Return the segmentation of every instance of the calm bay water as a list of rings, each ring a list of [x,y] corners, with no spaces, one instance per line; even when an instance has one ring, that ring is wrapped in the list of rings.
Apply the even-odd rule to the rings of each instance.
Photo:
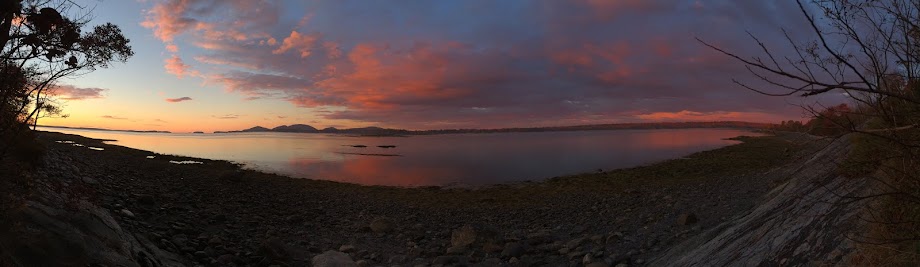
[[[695,152],[714,149],[738,142],[724,139],[741,135],[759,135],[748,131],[731,129],[624,130],[604,131],[433,135],[404,137],[357,137],[321,134],[275,133],[191,134],[137,133],[49,128],[39,130],[69,133],[93,138],[118,140],[110,143],[160,153],[232,161],[244,164],[248,168],[295,177],[338,181],[370,185],[422,186],[427,185],[480,185],[544,179],[556,176],[631,167],[685,156]],[[396,146],[390,149],[376,146]]]

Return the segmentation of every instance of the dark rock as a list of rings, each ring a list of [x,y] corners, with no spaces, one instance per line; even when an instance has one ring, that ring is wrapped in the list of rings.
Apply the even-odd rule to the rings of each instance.
[[[577,239],[573,239],[566,243],[566,247],[571,248],[569,249],[574,249],[578,247],[587,242],[587,239],[583,238],[575,238]]]
[[[682,225],[682,226],[694,224],[694,223],[698,222],[698,219],[694,214],[690,213],[685,213],[679,215],[676,221],[677,225]]]
[[[438,264],[442,265],[446,265],[459,262],[459,257],[457,256],[448,256],[444,255],[446,256],[439,256],[433,260],[435,261],[431,262],[436,265]]]
[[[484,244],[483,243],[482,251],[488,253],[495,253],[500,252],[505,248],[500,245],[496,244],[492,242],[488,242]]]
[[[467,252],[468,248],[468,246],[452,246],[446,250],[446,254],[451,255],[458,255]]]
[[[214,237],[210,239],[209,238],[208,243],[207,241],[208,245],[215,246],[223,244],[223,240],[219,237]]]
[[[4,214],[1,220],[5,222],[19,222],[29,226],[10,229],[2,234],[5,241],[17,241],[4,244],[0,259],[1,266],[11,257],[18,266],[93,266],[174,265],[181,265],[178,255],[161,250],[141,235],[134,235],[123,230],[109,211],[87,202],[79,201],[74,203],[73,210],[66,211],[53,208],[41,203],[29,201],[20,209]],[[53,197],[67,198],[62,196]]]
[[[195,258],[199,259],[203,259],[208,257],[208,254],[204,251],[197,251],[193,254]]]
[[[233,262],[235,258],[235,256],[231,254],[225,254],[220,256],[216,259],[217,261],[217,262],[223,265],[227,265]]]
[[[134,218],[135,216],[135,214],[134,213],[127,209],[121,209],[119,212],[123,215],[129,218]]]
[[[518,257],[522,256],[525,252],[525,250],[523,246],[519,243],[515,242],[510,242],[512,243],[507,243],[501,253],[502,257]]]
[[[406,256],[402,255],[397,255],[392,257],[391,257],[388,262],[388,263],[393,264],[400,264],[406,261]]]
[[[155,199],[153,196],[149,195],[138,195],[137,200],[139,204],[147,206],[151,206],[155,204]]]
[[[259,254],[273,261],[286,262],[291,261],[291,249],[284,243],[279,239],[275,238],[271,238],[263,242],[259,248]]]
[[[496,230],[480,225],[472,225],[468,224],[452,231],[451,238],[451,246],[467,246],[478,242],[481,243],[494,242],[496,243],[500,241],[500,236]]]
[[[372,231],[376,233],[386,233],[392,231],[395,227],[395,223],[393,220],[386,217],[377,217],[371,221],[369,226]]]
[[[82,177],[81,181],[82,180],[85,183],[91,185],[96,185],[100,183],[95,179],[88,177]]]
[[[504,266],[504,265],[501,259],[495,258],[490,258],[483,260],[482,263],[483,266]]]
[[[357,263],[351,259],[351,257],[344,253],[330,250],[323,253],[312,258],[312,265],[315,267],[358,267]]]
[[[462,227],[453,231],[451,237],[451,243],[454,247],[467,246],[472,244],[476,241],[477,235],[476,231],[471,225],[466,225]]]
[[[212,218],[213,221],[217,223],[221,223],[226,221],[227,220],[227,216],[224,214],[218,214],[213,217]]]
[[[352,245],[343,245],[339,247],[339,251],[341,252],[348,253],[353,252],[355,251],[355,247]]]

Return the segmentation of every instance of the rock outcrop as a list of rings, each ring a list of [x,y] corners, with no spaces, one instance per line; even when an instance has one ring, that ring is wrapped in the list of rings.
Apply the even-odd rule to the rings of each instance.
[[[58,159],[61,155],[53,152],[48,156],[57,161],[51,164],[35,178],[35,193],[19,208],[6,212],[0,224],[0,266],[185,266],[180,257],[160,249],[154,244],[141,235],[136,235],[122,228],[114,217],[118,211],[124,216],[133,215],[130,211],[123,209],[117,211],[103,208],[87,200],[88,192],[79,193],[88,182],[66,173],[76,167]]]
[[[861,226],[855,218],[861,207],[847,196],[861,195],[866,193],[867,180],[838,175],[837,166],[848,150],[848,142],[845,137],[835,141],[809,159],[773,170],[791,176],[786,183],[777,187],[765,197],[765,202],[748,213],[720,225],[696,237],[673,247],[655,261],[650,266],[743,266],[774,265],[795,266],[817,264],[821,266],[839,264],[853,248],[853,243],[846,237]]]

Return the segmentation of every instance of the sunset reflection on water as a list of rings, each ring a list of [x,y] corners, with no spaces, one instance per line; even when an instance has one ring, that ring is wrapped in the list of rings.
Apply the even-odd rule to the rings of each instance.
[[[118,140],[110,143],[161,153],[239,162],[249,168],[296,177],[337,181],[370,185],[418,186],[437,185],[479,185],[543,179],[556,176],[629,167],[685,156],[700,151],[726,146],[737,142],[723,139],[743,135],[758,135],[749,131],[721,129],[638,130],[441,135],[403,137],[355,137],[318,134],[274,133],[199,134],[134,133],[49,128],[43,130],[70,133],[94,138]],[[379,145],[394,145],[394,148],[380,148]],[[368,147],[352,147],[356,145],[363,145]],[[379,156],[383,154],[399,156]]]

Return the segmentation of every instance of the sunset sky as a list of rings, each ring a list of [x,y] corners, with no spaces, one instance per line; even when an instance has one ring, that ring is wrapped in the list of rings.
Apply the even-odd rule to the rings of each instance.
[[[785,27],[792,37],[808,40],[810,34],[794,1],[678,0],[545,0],[369,1],[167,0],[115,1],[77,0],[95,17],[92,24],[112,22],[123,28],[137,54],[126,63],[61,82],[60,95],[69,118],[45,118],[39,124],[48,125],[185,132],[245,129],[257,125],[268,127],[302,122],[319,128],[375,126],[415,129],[484,128],[630,122],[738,120],[765,122],[802,118],[802,113],[795,105],[812,103],[815,99],[765,97],[732,84],[731,78],[754,81],[740,64],[695,42],[694,36],[743,55],[762,55],[745,31],[755,33],[778,51],[788,51],[781,29]]]

